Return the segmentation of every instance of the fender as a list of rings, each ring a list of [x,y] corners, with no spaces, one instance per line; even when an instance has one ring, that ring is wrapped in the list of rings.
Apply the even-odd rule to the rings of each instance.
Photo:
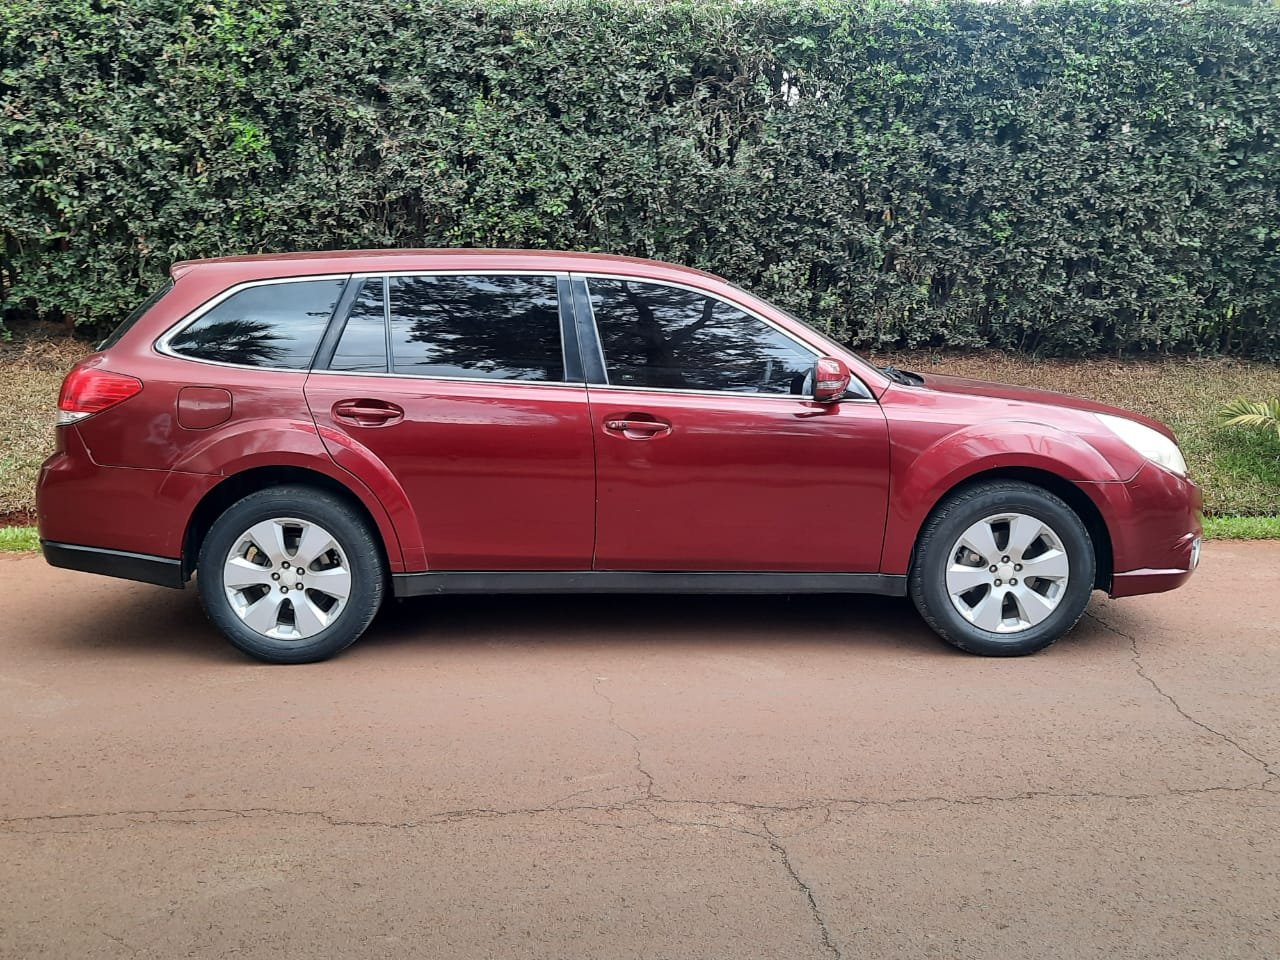
[[[1035,421],[1003,420],[970,425],[948,434],[917,454],[903,444],[893,444],[890,502],[880,572],[888,574],[906,574],[917,535],[928,515],[946,493],[969,478],[1000,469],[1031,468],[1056,475],[1079,486],[1097,506],[1109,528],[1112,524],[1113,505],[1098,493],[1098,483],[1125,482],[1110,461],[1081,437],[1056,427]]]
[[[366,466],[357,471],[336,460],[322,441],[313,422],[278,419],[237,422],[212,435],[174,466],[175,471],[228,477],[254,468],[290,466],[313,471],[325,475],[353,493],[374,519],[387,551],[389,564],[394,572],[424,569],[425,558],[417,523],[404,492],[383,466],[384,483],[370,485],[365,477],[378,475]]]
[[[405,571],[411,572],[427,570],[427,556],[419,522],[409,498],[392,472],[372,451],[344,433],[322,425],[314,425],[318,436],[332,461],[351,478],[357,482],[380,502],[391,521],[394,529],[400,533],[399,539]]]

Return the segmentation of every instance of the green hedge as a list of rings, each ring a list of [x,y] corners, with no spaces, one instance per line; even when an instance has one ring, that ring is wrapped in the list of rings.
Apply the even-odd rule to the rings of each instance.
[[[3,233],[2,309],[9,322],[40,315],[105,328],[177,259],[241,252],[364,246],[524,246],[602,250],[674,260],[724,274],[861,345],[991,346],[1067,354],[1109,351],[1205,351],[1280,358],[1280,14],[1149,2],[918,2],[570,0],[535,2],[396,0],[4,0],[0,7],[0,229]]]

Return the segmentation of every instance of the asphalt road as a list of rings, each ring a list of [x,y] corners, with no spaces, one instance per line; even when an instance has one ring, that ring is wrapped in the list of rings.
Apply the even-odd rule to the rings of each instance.
[[[158,957],[679,958],[1280,957],[1280,544],[1211,544],[1192,584],[1175,594],[1110,603],[1099,597],[1074,633],[1042,656],[988,661],[951,652],[923,628],[906,602],[867,598],[480,598],[415,601],[392,609],[340,660],[308,667],[266,667],[241,658],[206,625],[193,590],[178,592],[48,569],[37,557],[0,557],[0,950],[4,958]]]

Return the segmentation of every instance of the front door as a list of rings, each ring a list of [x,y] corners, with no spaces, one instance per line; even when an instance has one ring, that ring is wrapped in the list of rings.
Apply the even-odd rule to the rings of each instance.
[[[521,570],[590,569],[594,532],[594,462],[585,386],[566,381],[555,275],[420,275],[365,278],[351,297],[344,328],[325,370],[312,371],[304,391],[318,425],[342,432],[386,465],[413,504],[431,570]]]
[[[817,353],[766,321],[717,297],[683,287],[624,278],[585,278],[609,384],[590,386],[591,418],[596,437],[598,497],[595,568],[601,570],[831,572],[877,573],[887,506],[889,449],[886,420],[874,399],[851,399],[823,405],[806,398]]]

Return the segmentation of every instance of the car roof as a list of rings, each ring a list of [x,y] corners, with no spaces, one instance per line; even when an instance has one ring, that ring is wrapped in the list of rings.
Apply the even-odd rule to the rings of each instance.
[[[458,248],[454,249],[378,249],[261,254],[181,261],[174,264],[170,272],[175,280],[188,273],[215,273],[234,282],[263,279],[332,274],[446,270],[532,270],[552,272],[600,272],[678,281],[682,278],[697,278],[724,283],[723,279],[701,270],[652,260],[599,253],[582,253],[543,250]]]

